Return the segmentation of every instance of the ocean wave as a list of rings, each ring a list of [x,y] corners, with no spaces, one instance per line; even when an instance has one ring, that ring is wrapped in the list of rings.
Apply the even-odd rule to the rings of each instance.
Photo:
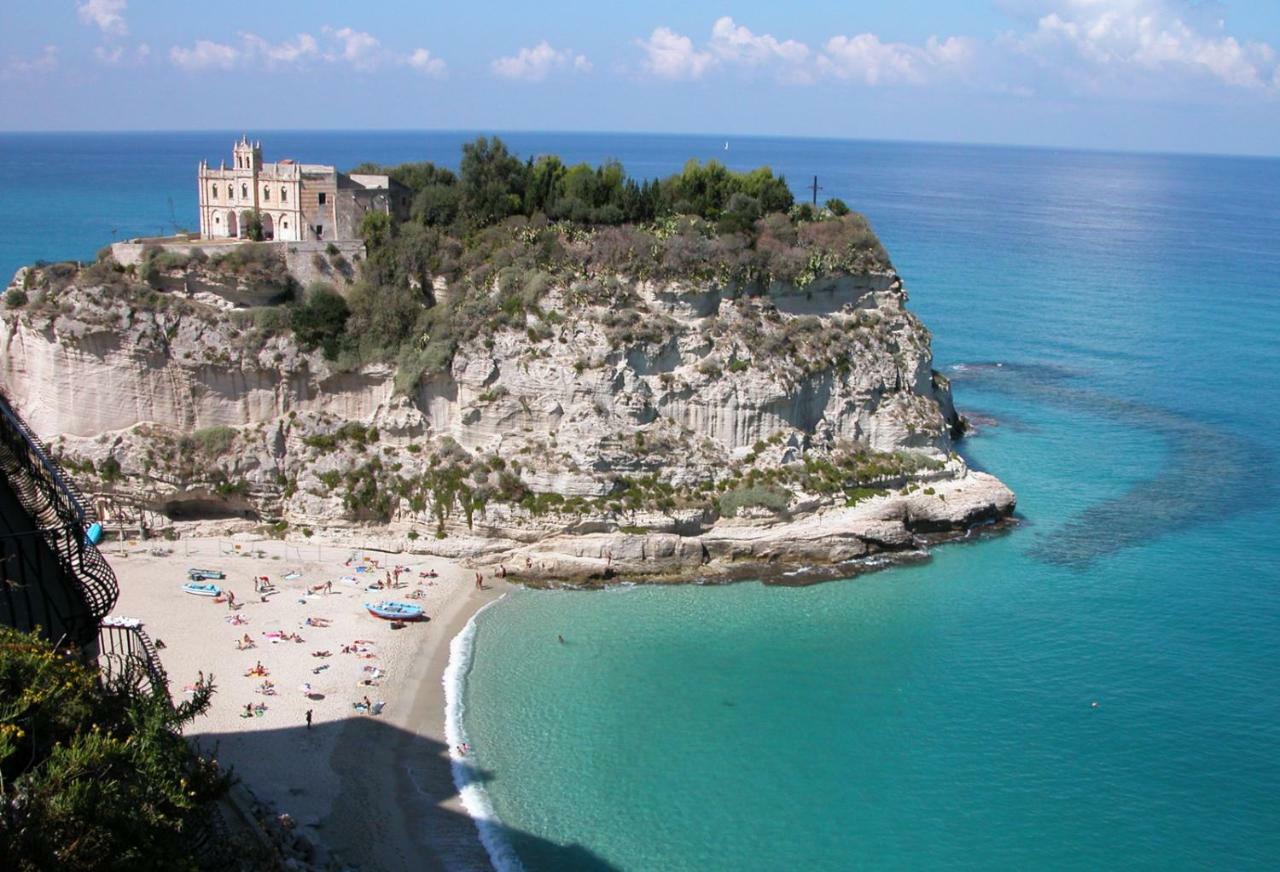
[[[506,836],[501,822],[494,811],[489,795],[475,775],[471,762],[457,751],[458,746],[469,742],[464,726],[465,708],[465,683],[473,662],[477,620],[485,610],[506,596],[485,605],[472,616],[463,629],[451,642],[449,661],[443,675],[445,702],[445,733],[449,748],[452,777],[464,808],[475,823],[479,838],[496,872],[523,872],[523,866]]]

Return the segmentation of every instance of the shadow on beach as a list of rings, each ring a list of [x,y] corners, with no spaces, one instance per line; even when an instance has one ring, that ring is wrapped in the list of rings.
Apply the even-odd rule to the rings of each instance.
[[[234,742],[240,759],[272,760],[274,770],[287,772],[288,783],[275,783],[266,791],[252,766],[240,766],[232,772],[260,797],[305,796],[311,789],[312,775],[329,766],[342,785],[328,815],[317,819],[295,818],[301,833],[335,851],[345,863],[365,870],[488,869],[493,867],[479,839],[475,824],[460,804],[446,747],[439,741],[412,733],[373,717],[355,716],[343,720],[306,726],[235,733],[207,733],[197,738],[201,747],[211,750]],[[500,865],[531,870],[583,870],[587,872],[609,872],[616,868],[581,845],[556,843],[503,825],[501,837],[520,862]],[[470,783],[489,783],[496,775],[463,762],[465,778]],[[287,799],[276,802],[277,812],[291,813]],[[326,760],[321,749],[333,747]]]

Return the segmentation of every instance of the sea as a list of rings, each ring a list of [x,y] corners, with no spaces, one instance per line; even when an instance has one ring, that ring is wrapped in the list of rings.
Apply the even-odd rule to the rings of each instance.
[[[936,548],[929,561],[803,588],[754,583],[515,592],[480,614],[454,643],[449,685],[451,730],[474,749],[459,772],[490,856],[500,870],[1273,869],[1280,867],[1280,526],[1277,468],[1280,394],[1280,160],[818,139],[515,132],[500,135],[522,157],[555,151],[571,162],[617,158],[637,177],[671,174],[692,157],[783,172],[799,197],[839,197],[870,218],[908,286],[912,306],[932,331],[936,367],[951,378],[958,407],[976,424],[959,448],[971,466],[997,474],[1019,494],[1017,529]],[[188,133],[0,135],[0,274],[36,259],[88,258],[110,240],[195,226],[195,164],[227,158],[239,131]],[[455,167],[468,132],[253,132],[268,156],[337,164],[431,160]]]

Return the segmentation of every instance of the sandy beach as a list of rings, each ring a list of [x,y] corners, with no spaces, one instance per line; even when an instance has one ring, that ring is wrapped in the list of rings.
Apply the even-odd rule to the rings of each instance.
[[[217,686],[210,712],[193,725],[189,734],[210,749],[258,796],[292,817],[306,834],[336,851],[345,862],[367,869],[487,869],[489,862],[454,787],[445,732],[443,678],[451,641],[479,609],[509,588],[485,568],[483,590],[476,587],[474,570],[447,559],[242,537],[108,545],[105,552],[121,582],[116,615],[141,619],[151,637],[164,644],[160,653],[175,701],[186,697],[202,673]],[[368,614],[363,604],[386,598],[417,603],[430,619],[398,629]],[[235,594],[235,608],[223,598],[194,596],[182,590],[188,566],[226,572],[226,579],[213,582]],[[389,590],[367,590],[398,566],[400,586]],[[266,578],[267,592],[257,592],[255,579]],[[376,714],[354,706],[368,700]]]

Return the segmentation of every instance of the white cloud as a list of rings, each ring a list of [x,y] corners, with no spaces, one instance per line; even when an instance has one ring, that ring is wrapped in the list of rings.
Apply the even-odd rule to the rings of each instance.
[[[1241,41],[1227,33],[1223,20],[1205,21],[1205,8],[1174,0],[1040,0],[1034,31],[1020,35],[1006,35],[1005,42],[1017,52],[1036,61],[1041,66],[1062,73],[1068,81],[1083,82],[1094,88],[1136,76],[1179,74],[1210,79],[1228,87],[1257,89],[1276,85],[1277,52],[1265,42]]]
[[[709,48],[714,55],[722,61],[758,64],[776,60],[792,64],[800,64],[807,60],[810,50],[805,44],[792,40],[781,41],[769,34],[757,35],[744,26],[736,25],[732,18],[726,16],[717,20],[713,25]]]
[[[649,72],[662,78],[675,79],[695,79],[701,77],[715,62],[711,52],[695,50],[692,40],[665,27],[657,27],[647,39],[636,42],[645,52],[644,68]]]
[[[348,66],[360,72],[371,72],[386,66],[407,66],[432,76],[443,75],[445,62],[423,47],[406,54],[400,54],[385,48],[375,36],[346,27],[321,27],[319,38],[305,32],[283,42],[273,42],[255,33],[241,32],[236,43],[221,43],[210,40],[199,40],[191,47],[173,46],[169,52],[169,59],[176,65],[187,70],[252,68],[258,69],[301,68],[316,63]]]
[[[692,40],[665,27],[657,28],[649,38],[639,43],[646,53],[644,67],[650,73],[668,79],[694,79],[714,68],[747,70],[766,69],[783,82],[810,83],[819,75],[846,80],[855,80],[871,85],[886,83],[922,84],[941,66],[958,68],[968,62],[975,51],[972,41],[955,36],[942,41],[935,37],[918,46],[901,43],[885,43],[876,34],[831,37],[817,55],[805,43],[768,34],[757,34],[725,15],[714,22],[706,47],[696,47]]]
[[[865,33],[851,37],[837,35],[828,40],[818,61],[818,67],[823,73],[841,79],[856,80],[868,85],[891,84],[923,84],[935,78],[941,72],[953,73],[972,58],[976,50],[972,41],[961,37],[951,37],[943,41],[931,36],[923,46],[881,41],[875,34]]]
[[[118,64],[122,59],[124,52],[123,47],[117,45],[109,48],[105,46],[101,46],[95,47],[93,54],[98,61],[105,64],[110,65]]]
[[[128,30],[123,14],[127,4],[126,0],[86,0],[77,4],[77,14],[82,23],[89,25],[95,25],[108,35],[119,36],[125,35]]]
[[[555,50],[546,40],[531,48],[522,48],[513,56],[499,58],[491,63],[491,68],[495,74],[506,78],[530,81],[541,81],[554,71],[567,68],[580,73],[590,72],[593,66],[584,55],[576,54],[571,50]]]
[[[28,59],[24,58],[11,58],[0,71],[0,78],[8,79],[34,77],[50,73],[58,67],[59,57],[59,49],[53,45],[46,45],[36,57]]]
[[[210,69],[219,69],[228,70],[234,68],[244,55],[235,47],[206,40],[199,40],[189,49],[175,46],[170,49],[169,55],[172,62],[181,68],[192,71]]]
[[[446,67],[445,61],[432,55],[427,48],[418,48],[409,55],[405,62],[411,67],[431,76],[441,76],[445,73]]]
[[[275,44],[255,34],[241,32],[240,36],[244,45],[244,53],[250,57],[260,59],[268,65],[285,64],[296,64],[319,55],[319,47],[316,39],[308,33],[299,33],[295,39]]]
[[[1088,91],[1150,96],[1177,90],[1196,78],[1220,87],[1271,92],[1280,91],[1280,54],[1268,43],[1239,39],[1228,32],[1216,3],[1187,0],[1000,0],[999,5],[1019,22],[1019,30],[984,39],[963,36],[931,37],[922,43],[894,42],[874,33],[830,36],[816,50],[802,42],[754,32],[725,15],[714,22],[708,40],[701,44],[664,26],[636,43],[643,51],[642,67],[649,75],[672,80],[699,79],[714,70],[752,75],[768,74],[783,82],[808,83],[823,78],[869,86],[889,85],[965,87],[1005,94],[1026,95],[1042,90]]]
[[[349,27],[335,29],[327,26],[322,28],[322,32],[338,43],[337,48],[326,54],[326,60],[345,62],[354,69],[364,72],[372,71],[395,58],[382,47],[380,41],[367,32],[357,31]]]

